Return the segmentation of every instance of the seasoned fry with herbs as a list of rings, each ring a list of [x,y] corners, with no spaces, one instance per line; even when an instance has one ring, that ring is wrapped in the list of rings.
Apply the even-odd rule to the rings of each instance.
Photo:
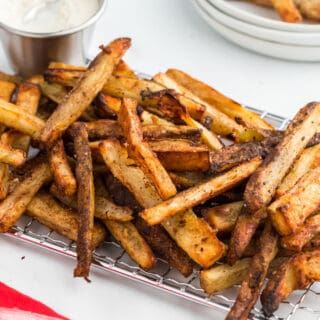
[[[92,250],[91,245],[93,233],[95,203],[94,199],[95,195],[94,189],[91,153],[88,141],[88,135],[84,124],[78,123],[73,126],[71,131],[73,136],[76,160],[76,168],[75,168],[78,187],[77,196],[77,204],[79,215],[79,223],[77,243],[77,253],[78,263],[76,268],[74,271],[74,276],[88,279],[91,261],[92,259]]]

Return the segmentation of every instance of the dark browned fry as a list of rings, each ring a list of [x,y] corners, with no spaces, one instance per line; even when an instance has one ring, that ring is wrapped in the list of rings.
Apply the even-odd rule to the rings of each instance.
[[[234,228],[232,234],[229,244],[229,248],[227,256],[227,260],[229,264],[233,265],[236,261],[242,257],[245,251],[254,235],[262,220],[267,217],[267,213],[265,209],[258,210],[252,214],[249,214],[246,209],[247,208],[243,206],[242,211],[237,220]]]
[[[182,274],[186,277],[190,275],[193,270],[193,266],[191,261],[184,251],[179,248],[176,243],[172,240],[163,227],[159,225],[155,226],[149,226],[143,219],[139,218],[135,221],[135,225],[138,230],[146,240],[154,251],[162,258],[166,260],[170,265],[178,270]]]
[[[274,258],[277,252],[278,235],[272,227],[271,223],[269,221],[265,227],[260,239],[258,252],[253,257],[247,274],[242,282],[237,298],[226,318],[226,320],[242,320],[247,318],[251,310],[255,304],[259,296],[260,290],[263,284],[271,262]]]
[[[93,175],[91,153],[88,141],[88,136],[85,125],[81,123],[77,123],[75,126],[74,124],[71,131],[73,137],[76,160],[76,178],[78,186],[77,197],[77,204],[79,215],[79,224],[77,246],[77,255],[78,263],[76,268],[74,271],[74,276],[88,279],[91,261],[92,261],[92,250],[91,246],[93,229],[95,204],[94,199],[95,196],[93,180]]]
[[[107,46],[103,47],[101,52],[91,64],[88,71],[83,76],[73,89],[71,93],[60,103],[58,107],[48,120],[40,135],[40,140],[48,146],[52,146],[55,140],[76,120],[80,117],[83,112],[90,104],[111,75],[115,66],[120,60],[122,56],[130,46],[131,40],[127,38],[121,38],[113,41]]]
[[[77,184],[76,180],[72,171],[64,148],[64,144],[62,139],[58,139],[48,153],[48,157],[51,170],[56,186],[58,187],[63,194],[70,196],[76,193],[77,188]]]
[[[285,260],[275,272],[268,282],[266,287],[261,295],[261,300],[264,312],[269,316],[275,311],[276,311],[281,301],[285,300],[295,289],[304,289],[309,285],[311,281],[320,280],[320,250],[314,250],[314,251],[298,254]]]

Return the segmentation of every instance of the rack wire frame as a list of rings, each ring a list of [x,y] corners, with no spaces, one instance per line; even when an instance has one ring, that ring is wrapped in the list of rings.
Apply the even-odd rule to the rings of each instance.
[[[107,272],[111,272],[146,285],[162,290],[193,302],[211,307],[216,310],[226,312],[230,309],[235,300],[238,285],[217,294],[208,295],[201,289],[199,281],[199,268],[195,267],[193,272],[190,276],[186,278],[170,267],[166,261],[158,259],[156,267],[148,272],[138,267],[130,258],[117,242],[110,239],[102,244],[94,253],[94,261],[92,265],[93,273],[95,268],[101,269]],[[13,232],[5,234],[5,236],[15,238],[21,241],[41,247],[56,253],[76,259],[76,244],[42,225],[35,220],[27,216],[23,216],[13,228]],[[268,319],[281,320],[289,320],[300,319],[305,316],[308,320],[320,319],[320,306],[319,302],[320,292],[320,282],[316,282],[304,290],[295,291],[286,301],[282,302],[277,312]],[[279,129],[284,129],[291,120],[268,112],[253,108],[248,108],[257,113],[264,119]],[[257,320],[267,319],[261,310],[261,304],[258,302],[250,314],[250,319]]]

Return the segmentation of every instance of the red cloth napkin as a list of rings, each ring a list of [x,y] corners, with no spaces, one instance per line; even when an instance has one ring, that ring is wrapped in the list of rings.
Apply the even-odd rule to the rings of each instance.
[[[15,290],[0,282],[0,320],[58,320],[62,319],[67,320],[69,319],[58,314],[54,311],[48,307],[41,303]]]

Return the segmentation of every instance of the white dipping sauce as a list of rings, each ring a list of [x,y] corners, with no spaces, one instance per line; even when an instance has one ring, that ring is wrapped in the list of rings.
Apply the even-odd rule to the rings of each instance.
[[[99,4],[98,0],[0,0],[0,22],[14,28],[25,31],[40,33],[47,33],[63,31],[80,25],[92,17],[99,9]]]

